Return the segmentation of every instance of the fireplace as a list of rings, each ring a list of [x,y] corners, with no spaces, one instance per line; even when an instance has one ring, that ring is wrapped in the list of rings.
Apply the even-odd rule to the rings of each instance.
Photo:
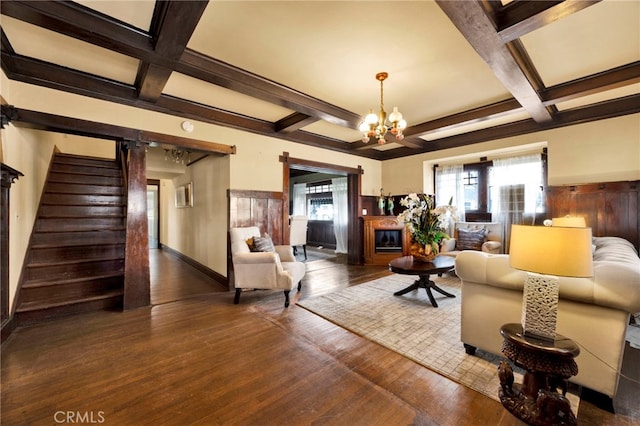
[[[375,247],[374,249],[376,253],[402,253],[403,246],[402,245],[402,230],[396,229],[374,229],[375,243]]]
[[[364,263],[372,265],[386,265],[392,259],[408,254],[408,242],[404,224],[398,221],[395,216],[362,216],[364,224],[364,236],[363,240],[364,246]]]

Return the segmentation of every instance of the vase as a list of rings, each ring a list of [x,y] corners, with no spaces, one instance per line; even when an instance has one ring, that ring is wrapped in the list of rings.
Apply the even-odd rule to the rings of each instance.
[[[412,256],[417,260],[421,262],[431,262],[438,255],[432,248],[431,244],[423,245],[413,240],[412,240],[410,244],[409,251]]]

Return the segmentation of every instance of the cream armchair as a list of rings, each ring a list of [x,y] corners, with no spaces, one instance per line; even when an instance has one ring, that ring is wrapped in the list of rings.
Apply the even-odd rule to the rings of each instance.
[[[235,290],[234,304],[238,304],[242,289],[284,289],[285,301],[285,307],[290,306],[289,293],[297,283],[299,291],[301,288],[301,281],[307,271],[304,263],[296,261],[291,246],[278,245],[274,247],[276,252],[251,252],[247,240],[254,237],[260,237],[259,227],[230,228],[230,238]]]
[[[308,218],[305,216],[292,216],[290,226],[290,244],[293,248],[295,256],[296,252],[296,246],[302,245],[304,254],[305,261],[307,258],[306,246],[307,240],[307,230]]]

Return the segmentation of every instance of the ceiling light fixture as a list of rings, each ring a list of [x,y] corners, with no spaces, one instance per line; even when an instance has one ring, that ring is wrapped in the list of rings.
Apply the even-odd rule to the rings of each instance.
[[[190,161],[190,151],[182,150],[175,148],[171,149],[164,149],[165,153],[165,162],[170,160],[176,163],[181,164],[185,164],[185,159],[188,164]]]
[[[384,110],[383,89],[383,81],[388,77],[388,73],[384,72],[376,73],[376,78],[380,83],[380,110],[377,116],[371,109],[358,128],[363,134],[362,143],[368,143],[370,139],[375,137],[380,145],[387,143],[385,137],[388,132],[394,135],[397,140],[404,139],[403,131],[407,124],[397,107],[394,107],[392,112],[388,117],[390,124],[387,124],[387,115]]]

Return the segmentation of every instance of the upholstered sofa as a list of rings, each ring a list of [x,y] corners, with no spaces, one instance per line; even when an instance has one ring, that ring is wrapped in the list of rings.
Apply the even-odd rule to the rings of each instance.
[[[291,290],[297,285],[299,291],[301,287],[301,281],[306,272],[306,264],[296,261],[291,245],[273,245],[266,251],[252,251],[248,242],[253,243],[258,238],[262,238],[258,226],[231,228],[229,232],[233,270],[233,282],[235,290],[234,304],[238,304],[242,289],[279,289],[284,291],[285,299],[285,307],[289,306],[290,301],[289,296]]]
[[[569,380],[613,398],[617,391],[624,350],[626,329],[632,313],[640,312],[640,259],[631,242],[615,237],[594,237],[593,242],[594,277],[578,278],[559,277],[560,293],[557,318],[557,333],[574,340],[581,348],[576,360],[580,372]],[[469,353],[475,353],[475,347],[501,356],[502,337],[499,332],[500,327],[507,323],[519,323],[521,319],[524,280],[526,273],[509,267],[509,255],[469,251],[463,251],[456,257],[455,270],[462,283],[461,318],[461,339]]]
[[[442,242],[440,254],[443,255],[455,257],[463,250],[477,250],[489,253],[493,253],[497,254],[502,252],[503,240],[502,224],[494,222],[455,222],[453,225],[453,230],[450,234],[450,238]],[[481,237],[478,241],[477,237]],[[481,232],[483,236],[479,235]]]

